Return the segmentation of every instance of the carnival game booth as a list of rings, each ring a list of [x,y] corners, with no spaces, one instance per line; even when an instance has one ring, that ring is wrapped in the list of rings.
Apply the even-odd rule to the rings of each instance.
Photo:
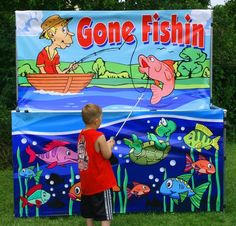
[[[14,212],[16,217],[49,216],[78,214],[80,210],[81,191],[80,186],[80,177],[77,164],[77,136],[84,127],[81,116],[81,108],[88,103],[95,103],[103,108],[103,122],[100,129],[108,138],[115,137],[114,157],[111,161],[117,180],[117,186],[113,188],[113,213],[145,212],[222,211],[224,198],[224,109],[210,107],[211,87],[211,32],[212,16],[210,10],[185,10],[183,11],[93,12],[57,11],[16,11],[17,68],[18,88],[18,109],[12,112],[12,131],[14,175]]]

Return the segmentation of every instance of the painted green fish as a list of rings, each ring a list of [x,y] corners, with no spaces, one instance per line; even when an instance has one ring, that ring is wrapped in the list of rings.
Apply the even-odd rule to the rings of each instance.
[[[218,136],[212,139],[212,138],[209,137],[213,135],[213,134],[210,130],[210,129],[203,125],[197,123],[195,127],[195,130],[192,130],[191,132],[184,136],[184,142],[190,147],[198,151],[199,152],[201,152],[202,148],[206,149],[207,150],[211,149],[213,147],[218,151],[219,149],[218,140],[219,142],[220,136]]]
[[[28,205],[31,206],[36,205],[38,209],[42,204],[43,204],[47,202],[50,199],[51,195],[47,192],[44,190],[42,190],[42,184],[38,184],[29,189],[30,190],[26,193],[26,197],[21,196],[20,198],[22,201],[22,208],[23,208]]]

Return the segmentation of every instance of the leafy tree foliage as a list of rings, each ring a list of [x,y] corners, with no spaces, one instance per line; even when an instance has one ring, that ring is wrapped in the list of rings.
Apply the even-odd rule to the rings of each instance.
[[[202,52],[200,49],[196,49],[192,47],[188,47],[190,48],[185,48],[181,51],[180,56],[183,60],[179,65],[178,68],[178,70],[182,76],[190,78],[195,74],[197,74],[203,70],[202,62],[203,63],[204,63],[206,59],[206,53]]]
[[[98,78],[103,75],[104,75],[104,74],[106,70],[105,63],[102,58],[97,58],[92,67],[93,70],[96,74],[96,78]]]
[[[216,105],[227,109],[227,118],[228,136],[236,138],[236,103],[235,99],[236,93],[236,46],[235,48],[236,38],[236,0],[229,0],[225,6],[217,6],[214,8],[213,15],[214,20],[213,25],[213,103]]]

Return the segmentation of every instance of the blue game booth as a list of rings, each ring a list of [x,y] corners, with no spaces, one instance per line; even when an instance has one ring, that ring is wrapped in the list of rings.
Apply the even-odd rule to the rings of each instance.
[[[103,108],[103,121],[99,130],[103,132],[107,139],[114,137],[116,143],[113,149],[114,156],[110,159],[117,182],[117,186],[113,188],[113,213],[147,212],[177,212],[222,211],[224,204],[224,164],[225,134],[224,125],[226,110],[211,105],[212,53],[212,10],[203,10],[158,11],[98,11],[16,11],[17,69],[17,91],[18,108],[12,112],[12,130],[14,181],[14,213],[16,217],[55,216],[79,214],[81,197],[80,178],[78,167],[77,138],[84,126],[81,116],[81,108],[89,103],[97,104]]]

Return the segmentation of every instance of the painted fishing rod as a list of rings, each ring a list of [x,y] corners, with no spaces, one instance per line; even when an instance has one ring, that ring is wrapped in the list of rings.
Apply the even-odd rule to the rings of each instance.
[[[123,123],[122,124],[118,131],[117,132],[115,136],[111,137],[111,139],[114,139],[115,141],[115,139],[119,134],[128,120],[132,114],[134,110],[137,106],[141,99],[143,98],[144,94],[143,92],[140,97],[138,99],[134,106],[132,108],[130,112]]]
[[[82,62],[83,62],[91,57],[95,56],[103,52],[110,51],[119,50],[123,47],[126,42],[128,38],[130,38],[131,35],[129,35],[124,41],[120,47],[113,47],[100,50],[92,53],[82,58],[78,61],[74,62],[74,64],[78,64]]]

